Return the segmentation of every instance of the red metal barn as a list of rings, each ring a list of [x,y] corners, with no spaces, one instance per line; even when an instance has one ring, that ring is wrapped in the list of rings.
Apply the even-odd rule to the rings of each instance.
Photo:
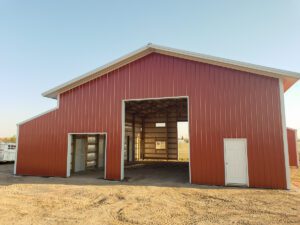
[[[289,162],[290,166],[298,167],[299,165],[299,161],[297,147],[297,130],[289,128],[287,128],[288,147],[289,155]]]
[[[165,127],[171,121],[189,121],[189,174],[191,183],[213,185],[243,185],[251,187],[290,189],[288,148],[283,97],[284,92],[300,78],[300,74],[179,50],[150,44],[115,61],[43,93],[45,97],[57,99],[58,104],[56,108],[18,125],[18,149],[15,173],[19,175],[50,176],[68,177],[72,171],[80,171],[80,169],[102,163],[94,158],[96,153],[92,150],[105,143],[104,178],[114,180],[122,180],[124,176],[124,162],[136,154],[140,159],[155,158],[176,159],[176,141],[169,138],[176,137],[175,127]],[[87,155],[76,152],[74,146],[88,146]],[[165,132],[167,138],[161,134],[157,135],[153,132],[160,133]],[[150,121],[163,122],[153,125]],[[126,132],[133,133],[133,140]],[[166,146],[173,148],[169,153]],[[84,139],[79,139],[85,135],[89,136]],[[158,132],[158,129],[170,130]],[[80,158],[86,158],[85,162]],[[149,142],[145,141],[148,136]]]

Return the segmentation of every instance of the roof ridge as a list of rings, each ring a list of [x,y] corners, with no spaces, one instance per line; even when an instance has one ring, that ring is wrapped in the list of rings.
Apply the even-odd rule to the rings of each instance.
[[[57,95],[98,77],[123,66],[147,55],[154,52],[167,55],[186,59],[223,67],[252,73],[256,74],[261,75],[279,78],[283,78],[289,81],[286,90],[296,82],[300,77],[300,73],[292,72],[290,71],[272,68],[240,61],[223,58],[194,52],[172,48],[154,44],[150,42],[148,44],[134,51],[95,69],[88,72],[69,81],[55,87],[41,94],[45,97],[53,98],[57,98]],[[100,73],[99,75],[95,76],[96,73]]]

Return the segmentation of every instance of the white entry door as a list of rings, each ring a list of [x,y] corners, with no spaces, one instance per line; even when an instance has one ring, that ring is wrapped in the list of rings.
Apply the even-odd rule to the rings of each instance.
[[[83,139],[76,139],[75,152],[75,166],[74,170],[75,172],[84,171],[85,169],[85,164],[86,150],[85,152],[86,144],[86,140],[82,138]]]
[[[247,140],[245,139],[224,139],[224,146],[225,168],[225,185],[229,185],[248,186],[248,170],[247,147]]]

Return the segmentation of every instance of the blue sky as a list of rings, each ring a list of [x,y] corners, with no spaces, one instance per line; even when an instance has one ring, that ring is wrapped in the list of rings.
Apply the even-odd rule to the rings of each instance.
[[[56,106],[56,101],[42,97],[41,93],[59,84],[84,73],[142,46],[149,42],[168,46],[266,66],[300,72],[300,0],[257,0],[241,1],[237,0],[185,1],[136,1],[69,1],[64,0],[40,1],[28,1],[0,0],[0,136],[16,134],[16,123]],[[300,81],[285,94],[287,125],[300,130]]]

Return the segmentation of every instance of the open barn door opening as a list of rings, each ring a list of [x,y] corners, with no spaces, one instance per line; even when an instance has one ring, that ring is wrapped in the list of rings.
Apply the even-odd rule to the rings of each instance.
[[[84,176],[89,175],[87,176],[92,176],[97,175],[98,178],[105,178],[105,166],[106,144],[106,134],[100,133],[74,133],[69,135],[68,161],[67,172],[67,176],[73,175]]]
[[[188,111],[188,97],[179,97],[177,98],[149,99],[129,100],[123,102],[123,128],[122,163],[121,170],[122,178],[130,179],[149,178],[159,181],[174,179],[180,182],[189,182],[189,134]]]

